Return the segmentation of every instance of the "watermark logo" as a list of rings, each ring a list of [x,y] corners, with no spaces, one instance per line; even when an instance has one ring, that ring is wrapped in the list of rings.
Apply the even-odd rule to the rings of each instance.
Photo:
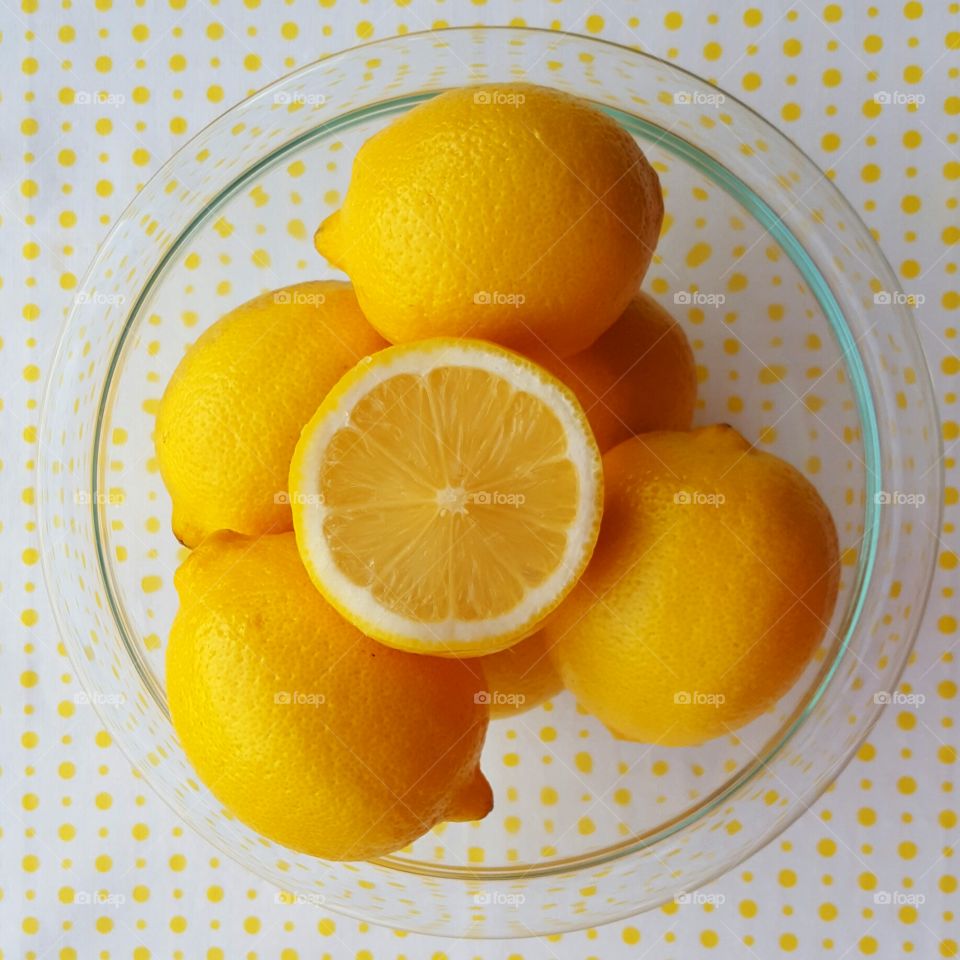
[[[309,93],[299,91],[295,92],[278,92],[273,95],[273,102],[277,105],[285,105],[316,106],[326,104],[327,99],[326,95],[317,93]]]
[[[880,705],[911,706],[915,708],[925,703],[926,697],[923,693],[905,693],[897,691],[879,691],[874,694],[873,699],[875,704]]]
[[[291,493],[288,491],[279,491],[274,494],[273,501],[275,505],[321,505],[325,502],[323,494],[319,493],[311,494],[299,493]]]
[[[892,891],[876,891],[873,895],[873,901],[875,905],[912,906],[918,906],[924,904],[926,900],[926,896],[921,893],[917,893],[896,890]]]
[[[710,893],[702,891],[694,891],[692,892],[681,892],[675,895],[674,902],[680,905],[685,905],[689,904],[719,906],[725,902],[726,896],[721,893]]]
[[[76,891],[73,902],[78,905],[93,906],[106,906],[116,908],[126,903],[126,896],[122,894],[109,894],[104,891]]]
[[[319,306],[324,304],[326,300],[325,294],[300,290],[282,289],[274,293],[273,300],[276,305],[306,305]]]
[[[274,896],[274,903],[279,904],[293,905],[324,906],[326,902],[325,896],[318,893],[296,893],[284,891],[277,891]]]
[[[926,100],[926,95],[919,93],[909,93],[898,90],[888,91],[881,90],[874,93],[873,98],[874,103],[880,105],[922,105]]]
[[[877,505],[896,506],[911,506],[917,509],[924,504],[926,500],[926,496],[921,493],[911,493],[895,490],[893,491],[880,491],[875,494],[874,501]]]
[[[682,490],[674,493],[674,503],[677,505],[690,506],[707,506],[718,507],[722,505],[726,502],[726,498],[724,494],[720,493],[708,493],[700,491],[690,491]]]
[[[77,705],[83,706],[87,705],[102,706],[123,706],[126,702],[126,696],[123,692],[110,693],[94,692],[90,693],[82,691],[74,694],[73,702]]]
[[[520,293],[509,293],[497,291],[479,291],[474,294],[473,299],[474,304],[485,306],[511,306],[517,309],[526,302],[526,298],[524,294]]]
[[[326,703],[326,698],[324,693],[296,691],[276,691],[274,694],[274,704],[278,705],[293,706],[307,706],[316,708]]]
[[[879,291],[874,294],[873,299],[874,304],[879,306],[892,305],[904,305],[912,307],[921,306],[926,301],[926,296],[921,293],[908,293],[901,291]]]
[[[509,693],[494,690],[496,691],[479,691],[474,694],[474,702],[479,705],[520,707],[525,703],[526,697],[524,694]]]
[[[677,291],[673,296],[673,302],[677,305],[718,307],[723,305],[726,301],[725,295],[721,293],[706,293],[699,291]]]
[[[508,493],[501,491],[477,491],[467,494],[466,501],[477,505],[522,507],[527,499],[524,493]]]
[[[119,490],[101,491],[75,490],[73,498],[75,504],[89,506],[89,505],[104,506],[119,505],[123,504],[125,500],[125,496],[124,492]]]
[[[693,91],[678,91],[674,93],[673,98],[674,105],[712,106],[714,107],[722,105],[726,100],[725,95],[719,92],[707,92],[699,90]]]
[[[520,893],[512,893],[500,891],[490,891],[474,894],[472,898],[474,905],[479,906],[519,906],[525,903],[526,898],[524,894]]]
[[[80,106],[101,106],[117,108],[126,103],[126,96],[121,93],[114,93],[103,91],[81,91],[75,91],[74,100],[74,104]]]
[[[676,691],[674,695],[674,704],[679,705],[710,706],[717,708],[725,703],[726,698],[724,694],[713,692],[691,691]]]
[[[97,291],[81,291],[75,297],[73,302],[77,305],[87,305],[106,306],[123,305],[126,301],[125,295],[117,293],[105,293]]]
[[[473,98],[475,104],[480,105],[490,105],[511,106],[518,107],[524,104],[526,100],[525,94],[516,92],[510,92],[502,90],[481,90],[475,91]]]

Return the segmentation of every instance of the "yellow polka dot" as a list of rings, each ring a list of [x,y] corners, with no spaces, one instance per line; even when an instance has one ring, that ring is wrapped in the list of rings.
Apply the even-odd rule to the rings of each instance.
[[[604,18],[598,14],[592,14],[587,17],[585,24],[588,32],[593,33],[598,33],[602,31],[605,25]]]
[[[356,35],[361,39],[368,39],[374,35],[374,27],[371,22],[364,20],[358,23],[356,27]]]

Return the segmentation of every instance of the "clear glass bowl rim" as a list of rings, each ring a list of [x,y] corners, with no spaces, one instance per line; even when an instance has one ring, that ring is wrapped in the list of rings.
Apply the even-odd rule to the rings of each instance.
[[[650,61],[679,76],[720,91],[736,108],[752,116],[771,136],[793,151],[808,168],[816,173],[844,215],[867,235],[871,255],[890,280],[887,290],[900,290],[895,273],[878,244],[869,235],[865,224],[832,180],[826,176],[813,159],[788,136],[751,106],[695,73],[665,59],[613,41],[569,31],[502,25],[483,25],[420,30],[353,45],[282,76],[220,113],[171,155],[148,180],[144,188],[162,179],[205,133],[236,111],[336,58],[347,58],[363,50],[424,37],[441,38],[445,35],[502,32],[516,35],[559,36],[587,44],[612,48],[622,54]],[[472,867],[465,873],[461,867],[421,869],[388,856],[375,861],[399,872],[460,881],[532,879],[599,867],[628,856],[673,836],[743,790],[789,743],[822,697],[838,667],[857,625],[858,609],[851,616],[832,662],[820,673],[815,686],[789,723],[785,724],[763,755],[688,814],[681,814],[645,835],[570,861],[564,858],[532,868],[528,865],[520,869]],[[795,798],[795,803],[784,819],[754,839],[739,855],[703,878],[702,884],[726,873],[782,833],[815,803],[826,787],[815,787]],[[291,148],[289,141],[255,162],[208,202],[164,253],[144,287],[148,289],[171,251],[177,249],[183,236],[192,232],[254,169],[261,169]],[[898,682],[914,645],[932,587],[935,554],[924,575],[925,589],[891,680]],[[64,321],[44,387],[40,425],[42,437],[53,405],[54,375],[59,366],[67,331],[75,315],[73,310]],[[85,289],[118,231],[137,205],[136,194],[111,227],[85,272],[78,289]],[[924,397],[935,411],[936,407],[932,378],[912,318],[909,330],[911,352],[923,360],[916,377]],[[829,782],[836,778],[850,762],[879,719],[884,706],[879,703],[864,722],[857,740],[829,772]],[[44,523],[40,522],[41,562],[47,590],[52,599],[57,592],[55,578],[49,564],[50,545],[44,542]],[[85,689],[92,687],[80,655],[66,642],[71,662]],[[858,608],[863,603],[870,580],[870,562],[859,564]],[[937,433],[937,490],[942,493],[944,482],[942,435]],[[128,314],[112,361],[115,365],[139,302],[139,296]],[[386,104],[413,99],[409,95],[374,102],[350,115],[382,108]],[[871,558],[875,552],[880,518],[869,519],[870,505],[864,527],[872,529]],[[714,169],[730,177],[730,170],[695,146],[692,150],[703,155]],[[114,723],[97,699],[92,700],[103,725],[110,730]],[[51,602],[60,637],[68,636],[57,603]],[[49,453],[41,449],[38,458],[38,474],[49,468]],[[879,461],[875,455],[870,456],[874,470],[874,485],[879,489]],[[204,835],[228,856],[238,860],[236,852]],[[937,502],[936,529],[941,528],[943,504],[941,495]],[[132,766],[137,766],[117,735],[116,742]],[[92,484],[96,488],[97,453],[95,449]],[[107,376],[101,401],[110,387],[112,370]],[[39,497],[38,512],[46,510],[43,497]],[[805,255],[803,244],[785,228]],[[146,778],[164,802],[168,799]],[[94,524],[99,527],[99,517],[94,506]],[[839,337],[846,329],[833,330]],[[144,678],[150,687],[153,678]]]

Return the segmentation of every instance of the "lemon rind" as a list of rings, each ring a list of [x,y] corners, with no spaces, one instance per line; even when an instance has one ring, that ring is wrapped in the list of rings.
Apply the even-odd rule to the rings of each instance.
[[[580,404],[568,388],[537,365],[518,354],[485,341],[456,338],[437,338],[391,347],[362,360],[335,385],[302,432],[291,463],[289,483],[297,544],[310,577],[329,603],[366,634],[391,646],[439,655],[483,654],[506,648],[531,631],[570,591],[590,558],[598,535],[603,496],[602,466],[599,452]],[[352,409],[363,395],[392,377],[403,374],[423,375],[440,366],[458,366],[479,369],[505,377],[513,386],[542,400],[560,419],[567,439],[568,455],[578,472],[579,494],[576,516],[568,531],[567,546],[558,567],[542,584],[528,591],[519,605],[506,614],[469,622],[454,618],[424,623],[404,616],[378,602],[367,588],[353,583],[337,567],[322,532],[327,510],[319,491],[318,480],[325,451],[335,432],[348,426]]]

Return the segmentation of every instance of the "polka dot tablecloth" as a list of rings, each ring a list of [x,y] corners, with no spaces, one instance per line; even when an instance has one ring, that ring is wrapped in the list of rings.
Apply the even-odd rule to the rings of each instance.
[[[0,6],[0,437],[0,958],[81,958],[449,958],[776,957],[952,957],[959,954],[956,773],[957,505],[958,261],[960,172],[960,3],[835,3],[590,3],[573,0],[400,0],[172,1],[164,3],[58,0],[5,0]],[[702,74],[744,99],[794,138],[838,184],[867,223],[918,305],[916,315],[941,404],[947,473],[946,508],[936,582],[922,633],[900,690],[914,695],[889,708],[850,766],[814,808],[770,846],[709,888],[710,897],[667,906],[622,924],[533,940],[460,943],[381,929],[289,901],[188,832],[134,773],[81,697],[46,601],[40,573],[35,494],[40,394],[60,329],[86,265],[126,203],[157,167],[214,117],[248,94],[296,67],[358,42],[411,31],[477,23],[508,23],[581,32],[635,46]]]

